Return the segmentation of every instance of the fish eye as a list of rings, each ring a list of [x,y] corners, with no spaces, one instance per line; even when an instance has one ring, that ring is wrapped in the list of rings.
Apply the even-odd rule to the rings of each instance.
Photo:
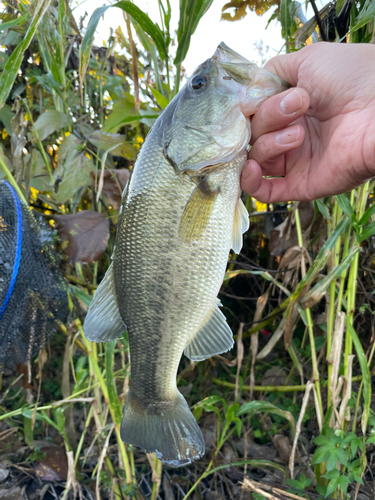
[[[191,85],[194,90],[198,90],[204,88],[207,84],[207,79],[205,76],[201,75],[198,75],[194,77],[191,83]]]

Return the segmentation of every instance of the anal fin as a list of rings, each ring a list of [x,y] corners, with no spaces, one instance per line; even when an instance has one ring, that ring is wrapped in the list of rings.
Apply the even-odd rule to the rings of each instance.
[[[113,264],[111,264],[108,269],[105,276],[99,286],[90,305],[89,310],[84,323],[84,332],[87,339],[91,341],[100,342],[106,342],[118,338],[126,329],[125,325],[120,315],[118,308],[115,291]]]
[[[229,351],[233,346],[234,342],[232,332],[223,313],[219,309],[220,302],[219,300],[211,312],[207,317],[205,321],[196,335],[186,347],[184,353],[189,359],[196,361],[201,361],[221,353]]]
[[[249,228],[249,216],[246,208],[240,197],[235,208],[233,225],[232,234],[232,240],[231,247],[236,254],[239,254],[243,245],[243,241],[242,234],[246,232]]]

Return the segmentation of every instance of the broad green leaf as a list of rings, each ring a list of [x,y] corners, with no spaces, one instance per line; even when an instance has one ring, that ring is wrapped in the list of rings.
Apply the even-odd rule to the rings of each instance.
[[[358,16],[356,20],[357,21],[355,25],[351,28],[350,33],[352,33],[356,31],[365,26],[365,25],[373,20],[375,16],[375,0],[366,0],[366,1]]]
[[[326,493],[326,497],[335,491],[339,484],[339,477],[335,477],[337,478],[332,479],[329,483],[327,487]]]
[[[11,111],[11,106],[7,104],[4,104],[2,108],[0,110],[0,119],[4,125],[7,133],[10,135],[12,135],[11,121],[12,119],[15,115],[16,114]]]
[[[39,150],[32,148],[31,153],[28,160],[32,178],[30,186],[37,190],[41,192],[48,192],[53,190],[52,180],[49,173],[47,169],[43,158]]]
[[[169,100],[165,97],[162,94],[152,87],[149,87],[152,93],[160,107],[164,110],[167,106],[169,104]]]
[[[120,122],[122,118],[130,116],[134,116],[135,121],[139,119],[139,118],[135,111],[135,106],[134,97],[131,95],[126,93],[122,98],[115,102],[114,102],[112,111],[107,118],[104,123],[103,132],[107,132],[116,133],[121,126]]]
[[[117,340],[112,340],[114,341],[107,342],[105,346],[105,357],[106,379],[106,383],[108,390],[108,394],[110,407],[116,424],[120,425],[122,418],[122,414],[120,401],[118,397],[114,380],[113,376],[114,368],[114,351]]]
[[[97,130],[88,136],[88,140],[99,149],[110,152],[113,156],[121,156],[128,159],[133,160],[136,158],[138,151],[134,146],[126,142],[126,136],[119,134],[115,134],[105,133],[101,131]]]
[[[341,195],[336,195],[336,199],[344,214],[345,213],[350,219],[354,213],[353,209],[348,198],[345,194],[339,194]]]
[[[122,118],[119,122],[115,124],[113,128],[118,128],[123,125],[137,122],[142,120],[143,119],[156,119],[160,116],[159,115],[153,114],[146,114],[142,115],[133,115]]]
[[[362,374],[363,380],[363,390],[364,402],[361,423],[362,431],[364,436],[366,435],[367,425],[370,413],[371,395],[371,378],[369,369],[364,351],[361,343],[356,332],[351,324],[348,325],[348,328],[351,336],[356,350]]]
[[[52,0],[39,0],[36,5],[34,10],[34,14],[28,29],[22,40],[13,52],[5,65],[0,80],[0,108],[2,108],[6,101],[13,86],[22,62],[24,54],[32,40],[39,24],[43,16],[51,1]]]
[[[38,133],[40,140],[42,141],[52,134],[58,130],[62,129],[67,128],[68,124],[68,119],[67,115],[63,113],[56,110],[49,110],[40,115],[36,121],[34,125]]]
[[[252,401],[242,405],[236,413],[236,417],[246,414],[252,415],[256,413],[261,412],[273,413],[286,419],[289,421],[294,435],[297,427],[293,416],[289,411],[283,410],[268,402],[264,401]]]
[[[55,179],[62,180],[57,193],[53,192],[51,195],[56,202],[63,203],[69,199],[80,189],[91,184],[90,172],[94,169],[92,159],[86,156],[86,154],[82,149],[82,145],[78,139],[71,133],[67,138],[65,138],[59,148],[57,167],[54,173]]]

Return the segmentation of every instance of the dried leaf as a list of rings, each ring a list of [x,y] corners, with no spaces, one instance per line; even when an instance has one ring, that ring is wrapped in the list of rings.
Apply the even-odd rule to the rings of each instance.
[[[41,448],[41,452],[45,453],[45,457],[39,463],[35,465],[35,471],[38,477],[43,481],[66,481],[68,473],[68,466],[66,454],[64,449],[57,446],[50,446]]]
[[[298,245],[297,231],[295,221],[292,221],[293,211],[291,211],[286,220],[270,232],[269,250],[272,256],[281,254],[291,247]],[[312,202],[308,201],[304,201],[299,203],[298,207],[301,227],[302,231],[307,231],[313,221],[314,215],[314,206]]]
[[[116,170],[114,169],[104,171],[103,186],[102,193],[107,197],[108,201],[113,207],[114,209],[119,210],[121,204],[122,194],[130,175],[129,170],[125,169]],[[95,172],[91,172],[92,184],[93,188],[95,188]]]
[[[106,248],[109,237],[109,221],[104,214],[88,210],[70,215],[59,215],[55,216],[56,228],[59,236],[65,246],[64,251],[69,257],[68,262],[74,262],[87,263],[97,261],[103,254]]]

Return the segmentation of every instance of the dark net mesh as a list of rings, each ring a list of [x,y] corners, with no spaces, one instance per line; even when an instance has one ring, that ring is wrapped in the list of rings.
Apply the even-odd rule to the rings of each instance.
[[[28,360],[37,353],[59,326],[60,322],[65,322],[68,314],[68,304],[66,287],[59,269],[55,251],[52,231],[37,214],[33,215],[29,209],[21,203],[14,189],[9,183],[2,181],[0,185],[0,367],[9,367]]]

